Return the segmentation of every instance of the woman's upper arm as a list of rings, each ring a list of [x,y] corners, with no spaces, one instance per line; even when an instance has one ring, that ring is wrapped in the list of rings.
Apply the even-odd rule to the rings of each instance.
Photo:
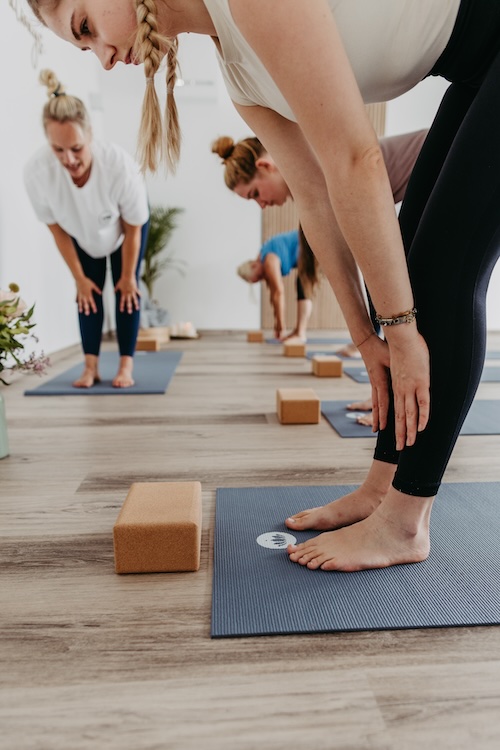
[[[265,257],[263,262],[264,268],[264,276],[272,292],[277,291],[283,288],[283,282],[281,270],[281,264],[278,256],[274,253],[268,253]]]
[[[282,0],[272,3],[267,0],[229,0],[234,21],[272,77],[293,111],[308,140],[319,154],[329,152],[330,158],[336,158],[331,149],[332,141],[342,145],[338,155],[351,150],[355,155],[378,142],[365,110],[361,95],[330,8],[326,0]]]

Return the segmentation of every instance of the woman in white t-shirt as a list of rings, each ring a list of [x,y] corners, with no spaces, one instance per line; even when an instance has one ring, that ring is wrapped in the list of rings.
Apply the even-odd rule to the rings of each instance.
[[[27,0],[37,15],[53,32],[80,49],[94,51],[107,71],[118,62],[144,64],[146,91],[141,137],[144,165],[154,169],[164,144],[163,122],[167,123],[166,153],[172,163],[178,156],[180,143],[174,97],[178,35],[188,31],[212,37],[225,84],[239,114],[272,155],[295,200],[303,229],[341,306],[353,340],[361,352],[372,384],[374,427],[380,427],[373,460],[362,486],[331,504],[298,513],[284,522],[292,530],[314,529],[327,532],[287,549],[292,562],[314,569],[349,571],[423,561],[430,552],[430,519],[433,502],[456,441],[479,384],[486,346],[485,299],[489,277],[500,252],[498,125],[500,121],[500,3],[487,0],[151,0]],[[397,222],[389,180],[376,136],[363,103],[388,101],[410,90],[430,74],[450,81],[412,175]],[[365,306],[357,268],[361,271],[386,334],[385,343],[376,335]],[[165,57],[168,117],[163,121],[154,88],[154,76]]]
[[[37,217],[49,227],[58,248],[75,280],[77,291],[76,297],[85,363],[81,376],[72,384],[76,387],[89,388],[100,379],[98,365],[104,315],[102,297],[108,256],[110,260],[116,297],[116,325],[120,357],[118,370],[112,385],[121,389],[133,385],[133,361],[139,325],[140,305],[138,274],[147,238],[149,211],[145,185],[137,164],[123,149],[116,145],[93,140],[89,117],[83,101],[66,93],[53,72],[44,70],[39,78],[47,88],[49,99],[43,110],[43,124],[48,144],[34,154],[25,167],[25,184]]]

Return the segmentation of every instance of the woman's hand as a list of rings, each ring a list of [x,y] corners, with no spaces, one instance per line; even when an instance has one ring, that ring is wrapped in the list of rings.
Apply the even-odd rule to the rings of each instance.
[[[77,289],[77,300],[76,298],[79,313],[90,314],[90,312],[97,313],[97,308],[93,294],[95,293],[102,296],[102,291],[90,278],[83,276],[76,281]]]
[[[387,343],[381,339],[374,333],[362,343],[358,347],[369,375],[372,388],[372,400],[373,432],[386,428],[389,403],[389,389],[390,381],[389,377],[390,359],[389,349]]]
[[[125,311],[130,314],[135,310],[139,310],[139,302],[140,292],[137,286],[135,277],[127,278],[122,276],[118,281],[115,287],[115,292],[120,292],[120,300],[119,309],[121,313]]]
[[[389,345],[391,376],[394,399],[396,430],[396,449],[400,450],[415,443],[417,432],[424,430],[428,422],[430,407],[430,370],[429,353],[426,343],[416,328],[415,324],[395,326],[386,333]]]
[[[410,331],[402,329],[399,331],[391,330],[389,345],[374,334],[359,347],[368,371],[372,388],[373,414],[373,431],[386,428],[389,402],[389,386],[391,381],[394,398],[396,445],[397,451],[414,444],[417,433],[425,429],[429,417],[430,399],[429,385],[430,381],[429,355],[426,343],[416,329]]]

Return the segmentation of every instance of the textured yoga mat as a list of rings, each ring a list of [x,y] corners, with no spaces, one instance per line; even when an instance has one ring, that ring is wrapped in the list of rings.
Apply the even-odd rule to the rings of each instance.
[[[500,367],[490,366],[486,366],[483,370],[481,378],[481,382],[500,382]]]
[[[99,369],[102,380],[91,388],[76,388],[72,384],[82,372],[82,362],[34,389],[24,391],[27,396],[77,395],[75,396],[161,394],[165,392],[179,362],[182,356],[182,352],[174,351],[163,351],[159,352],[136,352],[134,359],[134,375],[135,385],[124,389],[112,387],[111,382],[116,373],[118,364],[118,353],[112,352],[101,353]]]
[[[358,383],[370,383],[367,371],[361,367],[358,368],[354,367],[344,367],[344,373],[346,374]],[[490,366],[486,366],[483,370],[481,378],[481,382],[500,382],[500,367]]]
[[[357,382],[360,383],[368,383],[370,382],[368,374],[364,367],[344,367],[343,372]]]
[[[357,416],[366,412],[346,410],[347,404],[353,401],[321,401],[321,411],[323,415],[340,436],[346,438],[376,437],[376,433],[372,432],[371,427],[358,424],[356,420]],[[500,401],[490,400],[477,400],[473,403],[460,432],[461,435],[500,435]]]
[[[353,486],[313,487],[226,488],[217,490],[211,637],[225,637],[372,630],[500,624],[500,513],[500,483],[443,484],[434,506],[431,531],[432,549],[429,559],[417,564],[351,573],[312,571],[289,561],[286,551],[288,529],[282,523],[286,517],[304,508],[324,504],[351,491]],[[296,532],[297,542],[304,541],[318,532]]]
[[[306,353],[306,359],[311,359],[315,356],[329,356],[333,355],[337,357],[342,360],[354,361],[358,361],[362,358],[356,357],[346,356],[341,354],[337,351],[333,350],[311,350]]]
[[[350,340],[347,338],[334,338],[308,337],[306,341],[306,345],[314,344],[322,345],[337,344],[341,345],[349,343]],[[274,338],[266,338],[266,343],[273,344],[283,344],[284,342],[278,339]]]

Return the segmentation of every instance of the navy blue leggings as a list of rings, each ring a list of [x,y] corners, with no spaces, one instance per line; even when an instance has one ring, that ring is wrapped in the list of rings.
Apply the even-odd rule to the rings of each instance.
[[[104,317],[102,295],[93,294],[97,310],[96,314],[91,311],[89,315],[79,312],[79,321],[83,350],[85,354],[99,355]],[[119,311],[120,291],[114,295],[116,299],[116,323],[119,351],[121,356],[134,356],[140,318],[140,311],[134,309],[131,313]],[[93,281],[102,290],[105,282],[107,263],[107,257],[99,258],[93,258],[83,251],[73,237],[73,242],[78,254],[85,275]],[[121,276],[122,264],[122,247],[120,247],[110,255],[113,283],[115,286]],[[141,243],[139,256],[136,268],[136,279],[138,280],[140,265],[144,255],[149,227],[149,221],[141,227]]]
[[[418,316],[418,327],[429,347],[431,368],[431,413],[427,428],[417,436],[416,444],[398,453],[395,449],[394,412],[391,408],[388,428],[379,434],[374,458],[398,464],[393,486],[404,493],[430,497],[436,494],[460,430],[477,390],[484,362],[486,339],[485,301],[488,283],[500,250],[500,3],[489,5],[496,15],[496,27],[492,36],[495,53],[480,81],[473,75],[491,49],[485,49],[483,43],[474,45],[474,39],[467,47],[467,29],[462,25],[460,39],[455,55],[449,56],[444,70],[439,73],[452,80],[457,76],[458,64],[463,68],[469,49],[477,56],[469,61],[466,75],[452,83],[445,95],[412,174],[399,217]],[[477,12],[476,19],[487,35],[490,18],[481,19],[479,8],[486,0],[468,0],[462,6],[469,12]]]

